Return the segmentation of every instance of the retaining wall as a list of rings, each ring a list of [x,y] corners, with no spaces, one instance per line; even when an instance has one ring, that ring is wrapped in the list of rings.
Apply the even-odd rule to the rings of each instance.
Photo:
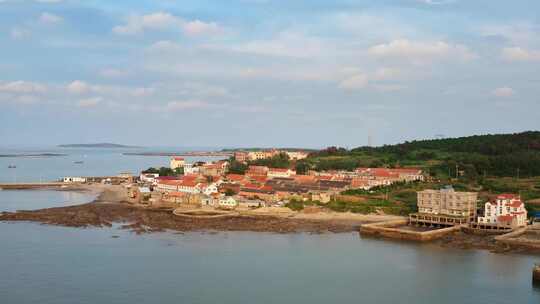
[[[521,228],[509,233],[499,236],[495,237],[495,240],[499,243],[508,244],[506,245],[516,246],[534,249],[540,249],[540,240],[529,239],[520,237],[527,232],[532,233],[538,233],[534,230],[529,230],[526,226],[525,228]]]
[[[360,233],[365,235],[380,236],[390,238],[422,242],[426,242],[438,239],[448,234],[456,231],[460,231],[461,226],[456,226],[445,228],[421,232],[419,231],[412,231],[398,228],[409,224],[409,220],[396,220],[392,221],[362,225],[360,229]]]

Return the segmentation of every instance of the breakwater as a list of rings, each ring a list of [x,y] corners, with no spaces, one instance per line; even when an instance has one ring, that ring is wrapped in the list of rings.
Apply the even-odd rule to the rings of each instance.
[[[409,221],[406,219],[402,220],[398,220],[371,224],[365,224],[361,226],[360,233],[364,235],[379,236],[389,238],[422,242],[426,242],[438,239],[450,233],[460,231],[462,227],[460,226],[455,226],[446,228],[423,231],[416,231],[409,229]]]

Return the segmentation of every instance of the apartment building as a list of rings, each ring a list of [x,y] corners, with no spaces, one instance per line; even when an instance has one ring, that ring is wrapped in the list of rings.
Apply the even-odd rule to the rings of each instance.
[[[418,212],[410,215],[411,223],[429,224],[450,225],[469,223],[475,220],[476,214],[476,206],[478,194],[475,192],[459,192],[454,190],[450,185],[439,190],[425,190],[417,192],[417,200]]]

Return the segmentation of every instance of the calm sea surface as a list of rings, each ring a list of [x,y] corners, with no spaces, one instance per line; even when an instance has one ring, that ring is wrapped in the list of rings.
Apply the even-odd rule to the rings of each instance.
[[[8,155],[15,154],[19,155],[24,154],[38,154],[47,153],[68,154],[64,156],[36,157],[0,157],[0,183],[17,182],[27,182],[54,181],[62,178],[66,176],[111,176],[126,171],[137,174],[142,170],[151,167],[169,166],[169,161],[170,157],[162,156],[145,156],[123,155],[124,152],[148,152],[153,150],[151,149],[91,149],[71,148],[29,149],[25,150],[21,149],[5,149],[0,149],[0,154]],[[196,157],[186,157],[187,162],[215,160],[220,158]],[[12,165],[17,167],[13,169],[7,168]],[[74,163],[80,161],[84,162],[81,164]],[[154,150],[163,151],[162,149],[152,149]]]
[[[315,235],[303,234],[239,233],[190,233],[184,234],[162,233],[139,236],[117,228],[95,229],[82,229],[48,226],[32,223],[0,223],[0,304],[37,303],[41,304],[108,303],[315,303],[420,303],[439,304],[472,303],[481,304],[540,303],[540,290],[531,287],[531,266],[540,260],[540,256],[492,254],[486,251],[442,249],[432,245],[422,245],[362,238],[356,233]],[[5,191],[0,191],[0,211],[8,211],[83,203],[93,199],[93,195],[55,191]],[[142,159],[140,165],[147,166],[153,162]],[[121,162],[122,157],[106,156]],[[118,165],[111,170],[128,169]],[[98,172],[107,172],[104,164]],[[112,165],[112,159],[103,161]]]

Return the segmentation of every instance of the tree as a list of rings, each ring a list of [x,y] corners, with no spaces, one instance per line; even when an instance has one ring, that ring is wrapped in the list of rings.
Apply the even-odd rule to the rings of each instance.
[[[228,196],[232,196],[236,194],[236,193],[233,189],[227,188],[225,191],[225,195]]]
[[[245,174],[246,171],[248,167],[247,165],[232,158],[229,161],[228,173],[239,174]]]
[[[303,174],[301,175],[307,174],[310,168],[310,165],[305,161],[301,160],[296,163],[296,170],[297,174]]]

